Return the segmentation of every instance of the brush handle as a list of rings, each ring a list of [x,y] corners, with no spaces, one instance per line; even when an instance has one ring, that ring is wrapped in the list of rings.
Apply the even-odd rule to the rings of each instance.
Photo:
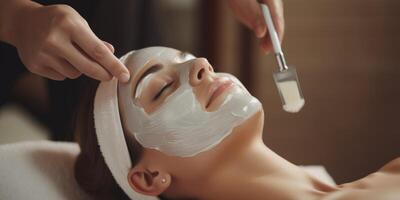
[[[280,42],[276,31],[274,26],[273,21],[271,16],[270,11],[267,5],[265,4],[260,4],[261,6],[262,12],[268,28],[268,32],[269,32],[273,47],[275,53],[277,54],[282,53]]]
[[[261,6],[262,12],[267,25],[269,34],[271,39],[274,51],[275,52],[277,61],[279,66],[279,70],[282,71],[287,70],[288,68],[283,54],[278,36],[274,26],[273,21],[271,16],[270,11],[267,5],[265,4],[260,4]]]
[[[288,65],[287,67],[286,63],[283,53],[281,52],[282,53],[278,53],[274,54],[276,55],[276,58],[278,63],[279,69],[281,72],[288,69]]]

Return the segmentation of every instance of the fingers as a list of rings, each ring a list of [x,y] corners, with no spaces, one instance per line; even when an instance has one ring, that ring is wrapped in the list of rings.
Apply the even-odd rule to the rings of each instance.
[[[60,74],[70,79],[75,79],[79,77],[82,73],[79,71],[67,61],[65,59],[54,57],[47,56],[46,60],[47,64],[47,66],[51,68]]]
[[[261,49],[265,52],[263,53],[269,54],[273,48],[271,39],[268,33],[266,36],[260,39],[260,45]]]
[[[73,65],[76,69],[89,77],[102,81],[106,81],[111,80],[112,76],[111,74],[100,65],[99,64],[88,57],[85,52],[84,52],[73,44],[67,43],[67,44],[63,46],[61,51],[63,52],[64,56],[69,63]]]
[[[274,23],[275,28],[277,32],[279,38],[281,42],[282,42],[284,34],[284,30],[285,26],[284,27],[285,22],[284,21],[284,17],[283,2],[280,0],[264,0],[270,8],[270,10]]]
[[[76,34],[72,35],[72,40],[91,58],[114,76],[116,76],[120,81],[127,82],[129,79],[129,72],[125,66],[117,59],[109,49],[110,47],[102,42],[89,28],[84,28],[80,34]]]
[[[44,76],[50,79],[60,81],[65,80],[66,77],[50,67],[45,67],[43,68],[44,72],[42,73],[46,74]]]
[[[263,20],[261,11],[257,2],[253,0],[245,0],[247,1],[239,0],[228,0],[229,5],[235,15],[236,18],[246,26],[255,32],[256,36],[262,37],[263,33],[264,31],[265,33],[266,28],[265,24]]]
[[[103,41],[103,42],[112,53],[114,53],[115,49],[114,49],[113,45],[112,45],[109,43],[105,41]]]
[[[266,23],[262,12],[259,3],[263,3],[268,5],[278,36],[281,42],[282,42],[284,34],[283,1],[281,0],[227,0],[230,6],[237,19],[252,30],[255,34],[257,38],[260,38],[260,45],[263,50],[267,53],[272,50],[272,44],[268,32]]]
[[[34,73],[47,78],[54,80],[60,81],[65,80],[66,77],[50,67],[46,66],[44,67],[37,67],[35,71],[31,71]]]
[[[259,0],[259,2],[262,2],[268,5],[274,24],[274,26],[278,35],[280,42],[282,42],[284,34],[284,25],[283,6],[283,2],[280,0]],[[262,34],[256,36],[260,38],[261,38],[260,43],[260,45],[264,52],[268,54],[272,49],[273,48],[270,36],[268,32],[268,30],[267,30]],[[266,30],[266,25],[264,20],[264,22],[262,25]],[[258,29],[263,29],[259,27],[258,27]],[[264,19],[262,15],[263,21]],[[261,8],[260,11],[261,13]]]

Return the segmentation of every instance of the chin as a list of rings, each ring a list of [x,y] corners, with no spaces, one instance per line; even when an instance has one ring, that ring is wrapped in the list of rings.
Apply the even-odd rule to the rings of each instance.
[[[264,112],[262,108],[261,108],[251,116],[239,125],[233,129],[232,135],[239,134],[242,138],[246,140],[251,139],[254,137],[260,138],[262,139],[263,128],[264,122]]]
[[[256,144],[263,143],[262,137],[264,118],[264,114],[263,109],[260,109],[250,117],[238,126],[233,129],[231,134],[226,138],[225,138],[223,142],[218,145],[215,150],[219,152],[223,155],[230,154],[230,155],[241,154],[241,152],[246,151],[250,148]]]
[[[263,127],[264,121],[264,110],[261,108],[250,117],[239,126],[249,126],[251,125],[255,127],[253,128]]]

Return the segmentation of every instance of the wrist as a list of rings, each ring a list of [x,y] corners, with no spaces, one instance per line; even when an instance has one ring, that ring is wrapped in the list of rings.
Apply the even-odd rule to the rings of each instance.
[[[18,39],[18,34],[20,30],[21,32],[21,27],[26,26],[27,15],[32,9],[42,6],[35,2],[28,0],[0,0],[0,6],[3,8],[0,8],[0,41],[8,43],[15,46]]]

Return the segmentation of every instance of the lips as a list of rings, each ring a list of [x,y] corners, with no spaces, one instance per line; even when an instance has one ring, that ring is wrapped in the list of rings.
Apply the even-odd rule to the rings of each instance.
[[[222,94],[229,88],[234,84],[231,80],[225,77],[226,78],[219,78],[214,81],[210,86],[208,91],[209,97],[209,98],[207,102],[206,107],[207,108]]]

